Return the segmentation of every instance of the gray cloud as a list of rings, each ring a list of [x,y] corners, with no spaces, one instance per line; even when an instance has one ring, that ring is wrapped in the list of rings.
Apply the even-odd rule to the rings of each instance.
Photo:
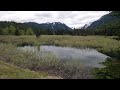
[[[102,16],[110,12],[106,11],[0,11],[0,21],[9,21],[13,20],[11,21],[22,22],[35,22],[39,23],[52,22],[61,22],[66,24],[71,27],[80,27],[86,24],[94,21],[98,19]]]

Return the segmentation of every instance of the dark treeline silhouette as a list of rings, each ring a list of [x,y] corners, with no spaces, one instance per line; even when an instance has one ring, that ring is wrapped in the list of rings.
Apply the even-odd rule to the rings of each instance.
[[[8,22],[4,21],[0,22],[0,35],[34,35],[35,33],[36,37],[39,37],[41,35],[72,35],[79,36],[94,35],[99,35],[114,36],[120,36],[120,20],[116,20],[116,21],[113,22],[113,21],[106,24],[102,26],[97,28],[98,29],[78,29],[66,30],[62,29],[64,30],[58,30],[42,29],[37,29],[30,27],[23,25],[25,24],[13,22]]]
[[[48,29],[44,29],[38,28],[40,29],[36,28],[30,27],[22,23],[18,23],[11,21],[9,22],[5,21],[1,21],[0,24],[0,35],[31,35],[35,34],[37,38],[38,37],[42,34],[43,35],[64,35],[69,34],[67,35],[72,35],[72,30],[68,30],[62,29],[64,30],[60,29],[62,30],[54,30]]]

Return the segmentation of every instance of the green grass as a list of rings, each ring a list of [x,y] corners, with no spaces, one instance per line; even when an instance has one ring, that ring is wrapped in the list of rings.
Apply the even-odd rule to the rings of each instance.
[[[28,53],[18,50],[16,46],[11,44],[0,44],[0,76],[1,74],[0,78],[11,78],[9,79],[14,78],[18,79],[21,78],[19,79],[23,78],[28,79],[28,78],[33,79],[31,78],[47,79],[60,79],[61,77],[49,75],[47,72],[42,71],[43,73],[40,71],[35,72],[38,67],[41,66],[39,59],[37,58],[36,57],[34,53]],[[43,63],[41,64],[45,66]],[[54,63],[50,63],[53,64],[54,66]],[[5,63],[10,63],[8,64]]]
[[[27,70],[29,69],[23,69],[10,64],[4,62],[0,60],[0,79],[49,79],[54,78],[52,79],[57,79],[57,77],[51,76],[50,77],[47,73],[43,73]]]
[[[40,71],[48,73],[51,76],[53,76],[65,78],[92,78],[90,72],[91,68],[84,68],[84,66],[79,62],[73,61],[75,60],[70,60],[69,62],[65,62],[65,60],[63,61],[59,60],[57,57],[52,54],[47,54],[43,56],[41,57],[43,58],[40,58],[36,57],[35,53],[29,52],[25,52],[21,50],[18,49],[15,45],[9,44],[0,44],[0,60],[13,65],[23,69],[28,69],[33,71],[42,72]]]
[[[8,35],[4,36],[0,35],[0,60],[1,60],[8,63],[23,69],[27,69],[32,70],[39,72],[40,71],[48,72],[57,73],[56,76],[59,76],[65,78],[92,78],[90,75],[90,70],[92,70],[88,68],[84,69],[82,68],[84,67],[79,64],[75,64],[74,62],[70,63],[67,63],[59,61],[54,55],[47,55],[41,59],[36,58],[35,54],[33,53],[28,53],[17,50],[17,46],[32,45],[43,45],[41,44],[50,45],[54,45],[66,47],[84,48],[88,47],[90,48],[94,48],[101,52],[111,56],[115,56],[115,57],[119,55],[117,51],[120,46],[120,41],[118,40],[112,39],[116,37],[115,36],[109,37],[111,36],[74,36],[64,35],[66,36],[58,35],[43,35],[38,38],[37,38],[34,36],[10,36]]]
[[[120,47],[120,41],[113,39],[115,37],[111,36],[113,37],[107,36],[109,37],[105,36],[74,36],[64,35],[66,36],[58,35],[42,35],[38,38],[37,38],[34,36],[2,36],[1,34],[0,38],[0,42],[3,43],[11,43],[17,45],[39,45],[43,44],[52,45],[63,46],[67,47],[67,46],[69,47],[84,48],[86,47],[95,48],[100,51],[107,53],[108,52],[113,51],[119,47]]]

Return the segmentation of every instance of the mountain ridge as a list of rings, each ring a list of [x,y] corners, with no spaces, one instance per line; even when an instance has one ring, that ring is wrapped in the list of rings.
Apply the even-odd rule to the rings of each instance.
[[[41,24],[34,22],[24,22],[23,24],[34,28],[41,29],[47,29],[56,30],[54,31],[59,30],[71,30],[73,29],[69,27],[65,24],[60,22],[54,22],[40,23]]]
[[[95,29],[104,25],[110,22],[115,21],[119,19],[120,19],[120,17],[117,16],[112,13],[108,13],[110,14],[107,14],[103,16],[99,19],[91,23],[92,24],[85,29]]]

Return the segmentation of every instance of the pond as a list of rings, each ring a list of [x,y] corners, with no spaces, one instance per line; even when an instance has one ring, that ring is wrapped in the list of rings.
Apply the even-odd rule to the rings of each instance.
[[[79,59],[80,63],[81,63],[85,66],[94,67],[101,67],[102,65],[98,63],[106,61],[104,60],[109,56],[106,56],[106,55],[99,52],[95,49],[85,48],[77,49],[79,48],[64,47],[52,46],[46,45],[42,45],[38,47],[36,46],[30,46],[18,47],[21,49],[25,51],[33,52],[37,53],[38,57],[39,56],[51,53],[57,57],[58,59],[67,61],[71,60],[78,61]]]

